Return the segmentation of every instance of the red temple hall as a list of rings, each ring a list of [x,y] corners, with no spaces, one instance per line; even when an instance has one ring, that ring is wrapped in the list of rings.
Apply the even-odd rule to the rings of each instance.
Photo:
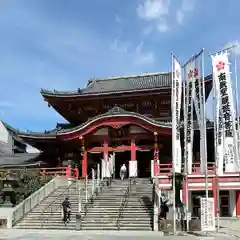
[[[120,166],[125,163],[128,168],[130,161],[137,161],[137,176],[147,178],[152,176],[152,160],[157,159],[158,163],[154,170],[154,175],[159,177],[159,188],[168,190],[171,186],[170,177],[172,165],[171,93],[172,73],[148,73],[140,75],[93,79],[89,80],[85,88],[70,92],[41,90],[41,94],[48,105],[65,118],[69,123],[64,124],[58,123],[55,129],[41,133],[27,132],[18,132],[19,136],[27,143],[41,150],[41,160],[47,163],[49,167],[59,167],[68,165],[70,161],[73,168],[78,169],[80,177],[84,177],[90,173],[92,168],[96,168],[97,163],[101,163],[101,159],[106,159],[109,154],[115,153],[115,177],[119,178]],[[228,173],[219,177],[218,181],[220,192],[220,216],[240,216],[240,184],[239,173]],[[192,174],[188,176],[189,204],[192,215],[199,210],[199,196],[204,195],[205,183],[204,176],[200,174],[200,150],[198,126],[195,121]],[[209,195],[216,199],[216,188],[213,129],[213,123],[207,120],[207,133],[209,184]],[[206,101],[212,88],[212,76],[205,77]],[[182,192],[183,202],[186,195],[184,188]]]

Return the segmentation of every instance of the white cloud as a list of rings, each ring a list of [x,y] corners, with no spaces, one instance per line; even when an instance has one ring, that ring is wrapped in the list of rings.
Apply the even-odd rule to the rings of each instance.
[[[81,25],[78,21],[74,22],[48,15],[40,9],[35,9],[25,5],[17,4],[12,8],[5,11],[0,15],[0,30],[2,34],[0,41],[0,50],[1,54],[0,61],[0,115],[5,117],[16,123],[19,119],[23,119],[27,123],[36,121],[43,122],[47,120],[50,122],[63,121],[53,109],[47,107],[40,94],[40,88],[63,90],[72,90],[83,87],[87,82],[88,78],[95,77],[145,71],[148,66],[154,61],[154,54],[144,51],[141,47],[138,51],[132,43],[116,41],[112,44],[112,49],[109,49],[109,43],[112,39],[107,37],[99,36],[95,29],[87,28]],[[116,22],[121,19],[116,18]]]
[[[130,62],[134,63],[136,65],[142,65],[149,64],[153,64],[155,60],[155,57],[153,53],[151,52],[145,51],[144,52],[143,47],[144,44],[142,40],[138,45],[134,47],[130,42],[126,42],[122,41],[118,38],[114,40],[110,47],[112,51],[119,53],[124,55],[126,59],[130,59]]]
[[[176,17],[177,23],[180,25],[182,25],[185,17],[186,15],[187,14],[193,11],[195,6],[196,2],[195,0],[182,0],[181,4],[178,10],[177,9]]]
[[[167,19],[169,12],[169,10],[170,0],[146,0],[138,6],[137,9],[138,16],[142,19],[154,24],[156,28],[159,32],[165,32],[170,29],[167,23]]]
[[[121,17],[117,14],[115,16],[115,21],[120,24],[122,23],[122,21]]]

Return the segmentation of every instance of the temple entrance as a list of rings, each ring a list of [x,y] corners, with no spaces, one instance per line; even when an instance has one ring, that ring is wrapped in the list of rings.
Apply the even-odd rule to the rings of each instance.
[[[138,162],[138,177],[142,178],[146,178],[151,177],[151,161],[153,158],[153,150],[146,150],[144,151],[137,151],[136,158]]]
[[[88,169],[88,175],[91,175],[92,169],[93,168],[96,172],[97,170],[97,164],[100,164],[101,167],[101,161],[102,155],[101,151],[100,153],[97,153],[93,152],[95,153],[88,152],[88,166],[87,171]]]
[[[125,164],[127,168],[127,175],[126,177],[128,178],[129,165],[129,161],[131,157],[131,152],[129,151],[123,151],[121,152],[115,152],[115,178],[119,179],[120,177],[120,169],[123,164]]]

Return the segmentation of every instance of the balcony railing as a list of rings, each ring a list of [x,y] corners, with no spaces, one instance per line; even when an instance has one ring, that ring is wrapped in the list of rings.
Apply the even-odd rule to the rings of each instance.
[[[158,175],[171,175],[172,173],[172,165],[171,163],[161,164],[160,162],[159,167],[159,171]],[[199,175],[201,174],[201,170],[200,163],[193,163],[192,166],[192,175]],[[215,174],[215,163],[208,163],[207,166],[208,170],[208,174]],[[182,166],[182,172],[184,172],[184,166]]]

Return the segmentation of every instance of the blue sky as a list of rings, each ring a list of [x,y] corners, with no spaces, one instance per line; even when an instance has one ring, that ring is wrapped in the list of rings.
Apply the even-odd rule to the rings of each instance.
[[[210,73],[210,60],[207,53],[219,50],[228,44],[240,40],[240,1],[201,0],[71,0],[67,1],[53,0],[9,0],[0,2],[0,118],[17,128],[24,130],[41,131],[55,127],[56,122],[64,121],[53,109],[47,107],[40,94],[40,88],[63,90],[71,90],[83,87],[89,78],[96,77],[117,76],[122,75],[161,71],[165,72],[171,70],[171,63],[170,52],[173,51],[179,59],[183,62],[204,47],[206,55],[206,72]]]

